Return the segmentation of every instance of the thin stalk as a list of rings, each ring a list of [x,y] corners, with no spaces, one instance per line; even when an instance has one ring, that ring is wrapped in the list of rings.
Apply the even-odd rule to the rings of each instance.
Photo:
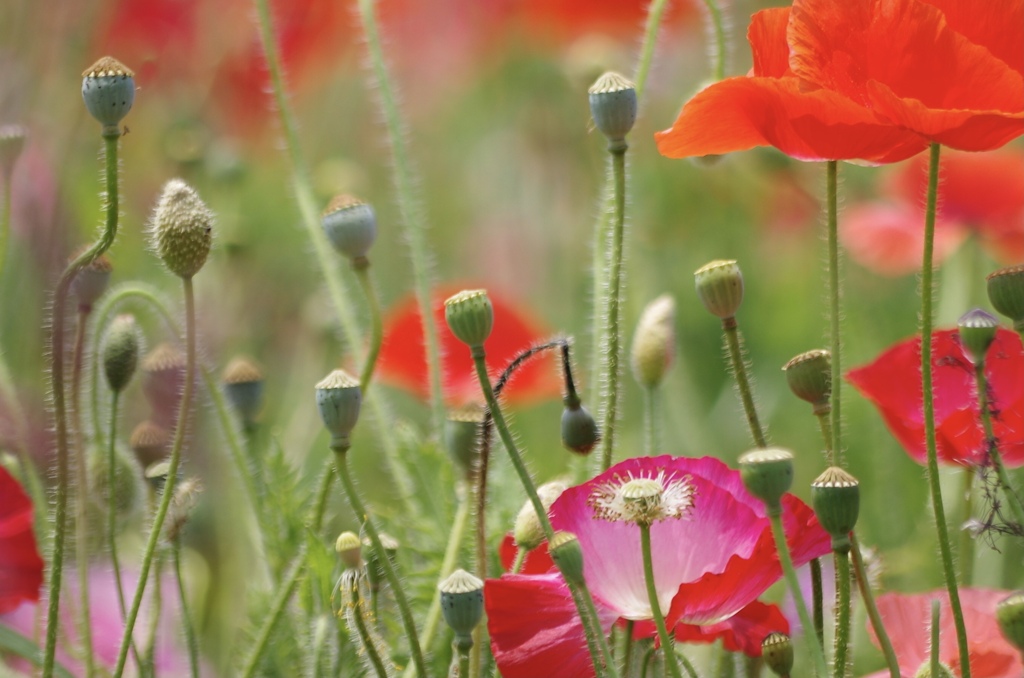
[[[682,667],[687,673],[690,678],[699,678],[699,675],[696,670],[685,655],[680,650],[676,649],[673,653],[675,659],[681,663]]]
[[[349,604],[352,606],[352,616],[367,655],[376,673],[379,678],[388,678],[388,673],[378,652],[372,635],[365,622],[363,611],[363,602],[359,593],[358,579],[352,586]]]
[[[830,350],[831,356],[831,392],[830,396],[831,416],[830,423],[832,443],[831,448],[834,456],[842,457],[841,436],[841,386],[842,382],[841,361],[841,330],[840,326],[842,298],[838,241],[838,162],[833,160],[826,163],[827,187],[827,225],[829,289]]]
[[[587,642],[588,650],[592,657],[600,653],[601,650],[594,639],[604,631],[599,628],[596,631],[593,619],[590,613],[590,609],[583,597],[583,592],[581,587],[574,587],[569,589],[575,605],[580,613],[580,619]],[[599,678],[601,678],[607,674],[596,672],[595,675]],[[582,611],[586,611],[585,615]],[[497,665],[495,668],[497,672]]]
[[[834,678],[844,678],[847,674],[850,637],[851,598],[849,553],[843,550],[834,551],[836,567],[836,576],[838,587],[838,612],[836,630],[836,636],[834,642]]]
[[[924,421],[927,456],[927,472],[945,581],[955,625],[960,660],[961,678],[970,678],[969,649],[957,584],[941,491],[938,467],[932,371],[932,337],[934,318],[933,303],[934,291],[933,276],[934,272],[933,263],[934,237],[938,184],[940,144],[932,142],[930,149],[930,154],[923,254],[921,292],[921,365]]]
[[[810,562],[812,579],[813,611],[815,636],[817,636],[818,642],[824,645],[824,618],[823,589],[822,570],[821,563],[819,558],[815,558]]]
[[[614,448],[616,421],[618,416],[621,345],[620,311],[622,299],[625,218],[625,199],[626,181],[625,158],[627,147],[625,141],[615,141],[609,145],[614,183],[614,209],[609,258],[609,275],[606,306],[607,310],[607,324],[604,329],[606,338],[601,344],[607,348],[603,355],[604,365],[602,382],[604,386],[602,409],[600,471],[610,468]]]
[[[900,678],[900,672],[897,657],[878,610],[865,569],[857,537],[855,532],[850,533],[852,562],[860,594],[873,630],[884,655],[890,674],[890,678]]]
[[[806,629],[814,628],[805,603],[789,550],[782,523],[780,506],[767,506],[773,535],[784,575],[794,601],[801,624]],[[816,636],[808,639],[813,660],[815,665],[814,672],[818,678],[826,678],[829,674],[821,645]]]
[[[78,623],[82,646],[85,656],[85,675],[89,678],[95,675],[96,667],[91,626],[89,588],[87,506],[89,491],[86,447],[81,418],[81,380],[87,323],[91,308],[87,306],[79,306],[72,353],[71,392],[71,411],[75,442],[74,448],[76,493],[75,502],[75,536],[76,558],[79,589],[79,608]]]
[[[421,201],[416,192],[412,164],[404,139],[399,107],[384,57],[375,12],[375,0],[359,0],[358,9],[384,117],[394,165],[394,177],[399,207],[410,251],[415,292],[423,326],[431,399],[432,422],[435,435],[440,437],[444,431],[445,414],[441,381],[441,360],[438,330],[431,300],[432,271],[431,257],[427,241],[427,226]]]
[[[187,595],[181,568],[181,545],[179,537],[175,537],[171,545],[173,560],[173,568],[178,590],[181,609],[181,617],[184,628],[189,657],[190,674],[192,678],[199,678],[198,651],[197,638],[190,614]]]
[[[371,324],[371,333],[370,342],[360,376],[360,389],[364,396],[369,388],[383,341],[383,326],[381,310],[379,299],[373,280],[368,271],[369,261],[364,257],[359,261],[353,261],[353,268],[365,297],[370,312]]]
[[[930,649],[929,648],[930,667],[930,675],[937,676],[941,675],[941,668],[939,655],[940,651],[940,606],[938,600],[931,600]]]
[[[469,652],[458,648],[458,674],[459,678],[466,678],[470,676],[469,662],[470,658]]]
[[[644,387],[644,453],[647,457],[655,455],[660,447],[658,440],[657,429],[657,410],[658,398],[657,387]]]
[[[145,665],[150,674],[155,674],[156,647],[163,600],[162,573],[164,561],[163,546],[159,546],[154,559],[152,574],[152,588],[151,592],[149,626],[147,634]]]
[[[185,304],[186,364],[184,387],[178,415],[178,422],[170,455],[166,482],[158,509],[154,519],[144,553],[139,578],[139,582],[126,623],[120,646],[117,664],[114,673],[114,678],[120,678],[123,672],[128,649],[150,571],[161,535],[162,528],[173,496],[191,409],[197,361],[196,353],[195,305],[192,278],[182,278]]]
[[[767,440],[759,420],[747,371],[742,349],[742,344],[738,329],[738,324],[734,316],[722,320],[723,332],[725,336],[732,369],[741,398],[744,411],[752,437],[758,448],[767,448]]]
[[[50,344],[51,354],[51,386],[56,434],[57,484],[53,548],[49,575],[46,635],[42,673],[43,678],[51,678],[53,674],[59,622],[59,610],[66,532],[69,475],[68,460],[69,449],[67,411],[64,380],[64,333],[66,302],[71,285],[78,273],[106,251],[116,237],[119,212],[117,142],[121,134],[120,129],[105,129],[103,133],[104,143],[106,203],[106,222],[100,237],[95,243],[68,265],[58,281],[53,300]]]
[[[683,678],[674,649],[674,640],[669,636],[663,614],[661,610],[654,577],[651,547],[650,525],[646,523],[640,523],[641,547],[643,562],[645,581],[653,618],[656,626],[667,669],[674,678]]]
[[[996,472],[999,484],[1005,496],[1015,520],[1018,525],[1024,526],[1024,507],[1012,486],[999,452],[998,443],[993,431],[987,388],[987,380],[984,370],[984,363],[979,363],[975,368],[975,377],[977,386],[979,406],[985,434],[988,456]]]
[[[632,653],[634,645],[633,635],[635,626],[635,620],[627,620],[625,625],[622,671],[622,676],[628,676],[630,673],[630,665],[632,658]]]
[[[519,547],[516,554],[515,558],[509,573],[512,574],[518,574],[522,568],[528,553],[526,549]]]
[[[962,519],[960,523],[959,555],[960,571],[960,583],[964,586],[970,586],[973,578],[974,560],[974,539],[969,530],[964,528],[972,518],[973,510],[973,488],[975,476],[975,469],[969,466],[964,469],[963,484]],[[984,405],[982,410],[983,421],[986,416]],[[986,433],[987,440],[992,440]],[[979,400],[984,396],[979,395]]]
[[[3,204],[0,210],[0,272],[2,272],[6,260],[6,256],[8,236],[10,228],[11,216],[12,180],[13,171],[4,171],[3,176]]]
[[[727,50],[725,27],[721,10],[715,0],[703,0],[709,14],[710,30],[715,46],[713,75],[715,82],[725,78],[725,65]]]
[[[830,417],[831,407],[828,411],[815,412],[819,425],[825,450],[826,462],[828,466],[833,466],[836,462],[836,458],[833,446],[833,437]]]

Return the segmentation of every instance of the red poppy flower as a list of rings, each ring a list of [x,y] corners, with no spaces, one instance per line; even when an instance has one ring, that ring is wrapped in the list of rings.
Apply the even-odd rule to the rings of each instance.
[[[940,660],[959,674],[959,653],[953,618],[946,590],[937,590],[930,592],[910,595],[893,593],[882,595],[876,600],[879,611],[896,653],[901,676],[911,678],[929,660],[931,600],[940,600]],[[968,639],[969,660],[972,675],[988,678],[1018,678],[1024,674],[1024,665],[1019,652],[1004,639],[999,629],[994,613],[997,604],[1013,592],[987,589],[961,588],[959,593]],[[890,675],[886,669],[865,678],[882,678]],[[871,631],[871,638],[877,645],[877,640]]]
[[[924,239],[924,218],[922,210],[907,203],[872,202],[855,205],[845,212],[840,224],[839,236],[845,250],[855,262],[877,273],[888,276],[901,276],[920,270]],[[940,219],[936,224],[934,242],[934,262],[937,266],[958,248],[967,235],[966,229]]]
[[[979,465],[986,461],[985,438],[978,405],[973,366],[960,342],[958,330],[941,330],[933,334],[933,381],[938,459],[946,464]],[[847,372],[847,379],[879,409],[890,431],[913,459],[922,465],[926,463],[926,455],[920,367],[920,337],[897,343],[868,365]],[[986,358],[985,371],[988,382],[993,428],[1004,463],[1008,466],[1024,466],[1024,368],[1024,352],[1019,335],[1000,328]]]
[[[527,554],[519,573],[524,574],[541,574],[551,571],[554,565],[548,552],[547,543],[545,542]],[[502,566],[505,571],[510,571],[517,555],[518,550],[512,533],[507,533],[499,546],[499,555]]]
[[[656,135],[659,152],[673,158],[725,153],[770,145],[793,157],[803,160],[861,159],[875,163],[889,163],[908,158],[924,149],[927,143],[922,137],[879,117],[871,110],[841,93],[825,88],[811,88],[790,70],[790,47],[787,43],[787,26],[790,22],[790,8],[775,8],[753,14],[747,37],[753,53],[753,68],[750,76],[730,78],[713,84],[698,93],[686,104],[671,128]]]
[[[31,502],[19,484],[4,467],[0,465],[0,615],[19,606],[22,602],[38,600],[43,574],[43,562],[38,552],[32,526],[33,520],[33,508]]]
[[[384,340],[377,367],[377,374],[383,382],[405,389],[424,399],[429,398],[428,372],[421,318],[416,300],[410,296],[398,304],[384,321]],[[493,376],[505,368],[519,353],[549,336],[529,315],[492,291],[488,293],[494,309],[494,323],[492,332],[485,344],[489,371]],[[441,341],[443,392],[447,405],[454,406],[481,401],[482,397],[470,351],[448,329],[444,316],[444,300],[460,288],[449,288],[434,296],[434,315]],[[516,371],[514,379],[504,391],[504,399],[511,403],[521,403],[560,396],[561,390],[559,369],[549,353],[536,357]]]

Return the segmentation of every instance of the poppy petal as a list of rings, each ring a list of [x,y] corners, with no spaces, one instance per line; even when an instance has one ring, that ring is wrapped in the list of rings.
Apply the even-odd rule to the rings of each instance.
[[[779,78],[789,73],[789,47],[786,41],[786,34],[791,8],[783,7],[758,11],[752,15],[747,35],[753,58],[753,76]]]
[[[918,271],[921,266],[921,254],[924,242],[924,214],[906,204],[864,203],[852,207],[845,212],[840,223],[840,240],[851,259],[872,271],[887,276],[902,276]],[[966,231],[952,224],[940,222],[936,224],[933,256],[936,266],[958,248],[966,236]]]
[[[546,541],[527,554],[521,568],[517,574],[544,574],[554,569],[554,564],[549,555]],[[499,548],[499,555],[503,569],[507,572],[511,570],[518,552],[512,533],[508,533],[504,537]]]
[[[741,652],[751,657],[760,657],[762,653],[762,640],[772,632],[790,633],[790,624],[777,606],[755,601],[745,607],[732,617],[720,623],[702,626],[679,624],[674,628],[674,635],[677,641],[699,643],[711,643],[722,638],[724,649],[730,652]]]
[[[31,502],[17,481],[4,467],[0,466],[0,615],[17,607],[23,602],[38,600],[43,576],[43,562],[38,551],[32,526],[33,518],[33,508]]]

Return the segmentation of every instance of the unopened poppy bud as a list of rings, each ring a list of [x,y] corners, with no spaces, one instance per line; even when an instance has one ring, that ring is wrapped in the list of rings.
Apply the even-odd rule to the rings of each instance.
[[[316,399],[321,418],[331,436],[331,448],[343,452],[350,447],[350,435],[358,420],[362,396],[359,382],[345,371],[339,369],[332,372],[316,385]]]
[[[454,463],[461,469],[464,474],[469,474],[474,469],[479,452],[479,439],[481,426],[484,420],[484,408],[477,404],[470,404],[448,412],[445,430],[445,444],[447,452]]]
[[[401,544],[391,535],[381,532],[378,537],[384,551],[384,555],[379,554],[368,538],[364,538],[362,542],[367,564],[367,579],[372,590],[377,591],[385,579],[385,572],[380,557],[387,557],[391,562],[392,566],[396,566],[397,554]]]
[[[359,567],[361,563],[361,549],[362,545],[358,535],[350,531],[345,531],[340,534],[336,540],[335,546],[335,550],[343,564],[348,568],[354,569]]]
[[[152,236],[153,246],[161,260],[170,271],[181,278],[191,278],[203,267],[212,245],[213,213],[202,200],[194,189],[180,179],[171,179],[164,186],[152,217]]]
[[[136,457],[141,468],[145,469],[162,460],[168,455],[171,438],[169,431],[150,421],[143,421],[135,427],[130,436],[130,446]]]
[[[102,349],[102,362],[105,376],[111,390],[116,393],[120,393],[127,386],[135,372],[137,366],[142,340],[141,332],[133,316],[125,314],[117,316],[111,323],[104,338]]]
[[[160,461],[147,467],[144,472],[144,476],[154,493],[158,494],[162,492],[166,484],[170,469],[170,463],[167,461]]]
[[[945,664],[940,662],[938,675],[934,675],[932,671],[930,661],[926,661],[917,671],[914,676],[914,678],[956,678],[956,674],[954,674],[950,667]]]
[[[996,619],[1005,638],[1020,651],[1024,653],[1024,592],[1019,591],[1000,601],[996,608]]]
[[[177,484],[168,511],[165,532],[168,541],[174,543],[180,536],[181,532],[199,502],[199,494],[203,489],[201,484],[197,478],[188,478]]]
[[[742,273],[735,260],[716,260],[705,265],[695,272],[695,281],[697,294],[709,312],[720,318],[725,319],[734,317],[742,302],[744,289]]]
[[[997,318],[983,309],[975,308],[963,315],[958,321],[959,334],[962,344],[969,354],[973,363],[977,365],[983,365],[989,348],[995,340],[999,324]]]
[[[1015,330],[1019,332],[1024,332],[1024,264],[996,270],[987,276],[987,287],[989,299],[995,310],[1011,319]]]
[[[129,112],[134,101],[135,91],[134,73],[122,63],[112,57],[106,56],[101,58],[83,72],[82,91],[83,100],[89,113],[103,126],[103,133],[119,133],[118,125]]]
[[[794,479],[793,455],[790,451],[780,448],[767,448],[753,450],[742,455],[739,459],[741,477],[745,487],[752,495],[762,500],[766,505],[770,513],[781,511],[781,499],[790,488]]]
[[[492,304],[485,289],[462,291],[445,300],[445,313],[446,321],[451,331],[458,339],[471,348],[482,348],[484,343],[489,336],[493,327],[494,314]]]
[[[100,255],[78,272],[72,284],[71,291],[76,298],[80,310],[89,311],[93,305],[105,292],[109,284],[112,271],[111,261],[105,255]],[[73,261],[84,248],[72,256]]]
[[[513,537],[517,546],[527,551],[531,551],[538,547],[544,541],[545,535],[540,520],[534,507],[532,501],[527,500],[516,517],[513,530]],[[549,509],[567,487],[565,483],[560,481],[554,481],[544,484],[537,488],[537,494],[545,510]]]
[[[581,405],[578,398],[565,398],[565,406],[561,419],[561,434],[563,445],[569,450],[578,454],[585,455],[592,450],[600,439],[600,435],[596,421],[588,409]]]
[[[665,294],[657,298],[648,304],[641,315],[634,335],[631,353],[631,364],[633,375],[639,384],[647,388],[657,387],[662,381],[673,360],[675,351],[675,325],[676,305],[672,296]]]
[[[859,482],[855,477],[841,468],[833,466],[828,468],[812,483],[811,494],[813,507],[820,524],[831,535],[833,551],[847,553],[851,546],[849,534],[855,527],[859,513]]]
[[[24,127],[14,124],[0,125],[0,171],[6,179],[13,173],[13,168],[23,149],[27,133]]]
[[[624,139],[635,123],[638,109],[638,101],[635,84],[616,72],[606,72],[588,90],[591,113],[595,124],[613,146],[621,145],[624,149]]]
[[[585,585],[583,554],[577,537],[574,533],[560,531],[555,533],[548,545],[550,556],[567,582],[576,585]]]
[[[239,416],[244,426],[252,427],[262,407],[264,382],[263,374],[255,364],[243,357],[236,357],[228,365],[223,372],[222,379],[225,393],[230,403]]]
[[[377,224],[374,210],[370,205],[350,195],[338,195],[332,199],[322,214],[321,220],[322,228],[335,249],[342,255],[354,260],[365,258],[375,241],[377,233]]]
[[[456,644],[460,650],[467,651],[472,645],[472,633],[482,618],[484,606],[483,593],[483,581],[462,569],[457,569],[439,585],[441,609],[445,620],[456,636]]]
[[[797,355],[786,363],[783,367],[790,390],[799,398],[813,405],[815,414],[823,414],[830,411],[831,379],[831,353],[823,349],[816,349]]]
[[[782,678],[788,678],[794,665],[794,651],[791,639],[788,635],[780,632],[772,632],[762,640],[762,658],[770,670]]]

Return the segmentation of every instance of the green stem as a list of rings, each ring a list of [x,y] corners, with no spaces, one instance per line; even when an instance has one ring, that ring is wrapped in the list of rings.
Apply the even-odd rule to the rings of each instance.
[[[864,564],[857,537],[855,532],[850,533],[852,562],[860,594],[873,630],[884,655],[890,674],[890,678],[900,678],[900,672],[897,658],[893,647],[878,610]]]
[[[834,678],[844,678],[847,674],[850,637],[851,595],[850,578],[850,563],[848,551],[841,550],[834,551],[836,567],[836,576],[838,587],[838,607],[835,643],[834,664]]]
[[[352,617],[370,662],[373,666],[378,678],[388,678],[388,673],[378,652],[372,635],[365,622],[363,611],[363,602],[360,595],[358,580],[352,584],[350,603],[352,607]]]
[[[626,676],[630,675],[630,667],[634,645],[633,634],[634,634],[635,620],[627,620],[625,625],[622,671],[622,675]]]
[[[81,415],[81,381],[87,321],[91,308],[79,306],[72,354],[71,391],[71,411],[75,442],[74,448],[75,466],[75,543],[77,571],[79,588],[79,607],[78,622],[82,648],[85,655],[85,675],[90,678],[95,674],[96,668],[91,626],[89,584],[89,563],[87,503],[89,498],[87,455]]]
[[[929,653],[930,663],[930,674],[933,676],[941,676],[940,655],[940,606],[938,600],[931,600],[930,649]]]
[[[785,535],[781,517],[782,513],[781,505],[771,506],[767,507],[776,548],[784,575],[794,601],[801,624],[806,629],[814,628],[812,621],[808,612],[792,561]],[[829,675],[821,646],[816,637],[808,638],[812,656],[815,666],[814,673],[820,678],[825,678]]]
[[[78,273],[108,249],[116,238],[119,212],[117,142],[120,135],[120,129],[105,130],[103,131],[104,147],[106,202],[105,206],[106,220],[104,229],[97,241],[68,265],[58,281],[53,300],[50,344],[51,354],[51,386],[56,434],[57,480],[53,550],[49,575],[46,635],[42,673],[43,678],[50,678],[53,674],[59,623],[59,610],[67,519],[67,500],[69,480],[68,458],[69,450],[67,411],[64,380],[64,333],[66,302],[71,285]]]
[[[657,387],[652,386],[644,388],[644,453],[647,457],[655,455],[660,447],[658,440],[657,429]]]
[[[958,550],[960,566],[960,583],[964,586],[970,586],[973,578],[974,556],[974,539],[969,530],[964,527],[971,520],[973,512],[973,487],[975,475],[975,471],[973,467],[964,468],[963,487],[962,519],[960,523],[960,537]],[[983,406],[982,411],[983,420],[987,417]],[[988,441],[992,439],[987,436]]]
[[[189,610],[187,595],[181,568],[181,545],[179,537],[175,537],[172,543],[173,567],[178,590],[181,609],[181,617],[184,628],[189,657],[191,678],[199,678],[198,647],[196,635]]]
[[[371,323],[371,333],[370,342],[360,376],[360,388],[365,398],[365,396],[370,385],[382,344],[383,338],[383,324],[380,304],[374,283],[368,271],[369,263],[365,257],[353,263],[353,268],[367,302],[370,313]]]
[[[12,182],[13,171],[5,171],[3,174],[3,204],[0,210],[0,273],[2,273],[6,260],[6,256],[8,237],[10,228],[11,214]]]
[[[120,678],[123,672],[128,649],[150,571],[161,535],[162,529],[173,495],[187,430],[193,394],[197,361],[196,353],[195,305],[192,278],[183,278],[186,324],[185,328],[186,348],[186,365],[183,392],[179,407],[178,421],[170,455],[166,482],[158,509],[153,522],[144,553],[136,593],[126,623],[120,646],[117,664],[114,673],[114,678]]]
[[[760,424],[747,372],[743,354],[742,343],[735,317],[729,317],[722,320],[723,331],[725,336],[732,369],[735,378],[750,431],[753,439],[759,448],[767,448],[767,442],[765,434]]]
[[[710,32],[713,36],[715,46],[713,75],[715,82],[724,79],[725,75],[725,64],[727,53],[727,49],[725,28],[721,10],[715,0],[704,0],[704,3],[709,13],[710,25]]]
[[[988,398],[987,381],[983,363],[979,363],[975,368],[975,374],[980,412],[986,438],[986,444],[989,458],[996,472],[1000,487],[1013,514],[1015,522],[1020,526],[1024,526],[1024,509],[1019,498],[1013,489],[999,451],[997,439],[994,435]]]
[[[829,289],[830,350],[831,356],[831,392],[830,396],[831,418],[831,448],[833,456],[842,456],[841,437],[841,385],[842,381],[841,360],[841,298],[842,298],[838,241],[838,162],[833,160],[826,163],[827,175],[827,225]]]
[[[941,491],[938,467],[932,371],[932,336],[934,319],[933,302],[934,292],[933,273],[933,255],[939,167],[940,144],[932,142],[930,149],[930,155],[921,284],[921,363],[923,406],[927,455],[927,472],[944,575],[954,621],[960,658],[961,678],[970,678],[969,649],[957,584]]]
[[[470,657],[469,652],[461,649],[457,649],[458,657],[458,674],[459,678],[467,678],[471,675],[469,667],[470,665]]]
[[[154,558],[152,577],[152,587],[150,605],[149,627],[147,635],[145,664],[150,675],[155,675],[156,646],[163,601],[162,573],[164,560],[163,546],[159,546]]]
[[[605,340],[601,343],[605,347],[603,376],[604,394],[602,410],[600,471],[610,468],[614,448],[616,421],[618,416],[621,346],[620,311],[622,299],[625,216],[625,189],[626,185],[625,154],[627,147],[624,141],[610,142],[609,150],[611,157],[614,182],[614,216],[612,227],[609,262],[609,273],[606,306],[608,315],[605,330]]]
[[[650,525],[646,523],[640,523],[641,547],[645,580],[649,600],[653,617],[662,649],[665,663],[673,678],[682,678],[681,672],[674,649],[674,640],[668,634],[664,617],[660,607],[654,576],[651,548]]]
[[[819,643],[824,644],[824,615],[822,569],[821,563],[819,558],[814,558],[811,562],[813,605],[814,629]]]
[[[412,614],[403,588],[392,563],[380,541],[379,533],[357,493],[348,468],[347,447],[335,447],[335,466],[354,514],[365,530],[373,546],[399,609],[406,635],[408,639],[413,662],[420,678],[428,678],[426,667]]]
[[[831,466],[835,465],[836,461],[833,445],[833,440],[832,427],[830,419],[831,406],[827,410],[817,411],[815,413],[822,436],[827,465]]]
[[[382,110],[386,125],[394,164],[394,176],[400,213],[409,245],[415,292],[423,326],[430,388],[434,435],[443,436],[445,416],[441,379],[441,360],[437,326],[431,298],[432,271],[430,254],[427,241],[427,226],[421,201],[414,188],[414,175],[410,158],[404,141],[403,126],[396,97],[383,53],[375,12],[375,0],[359,0],[358,7]]]
[[[515,558],[509,573],[512,574],[518,574],[521,570],[529,551],[519,546]]]

